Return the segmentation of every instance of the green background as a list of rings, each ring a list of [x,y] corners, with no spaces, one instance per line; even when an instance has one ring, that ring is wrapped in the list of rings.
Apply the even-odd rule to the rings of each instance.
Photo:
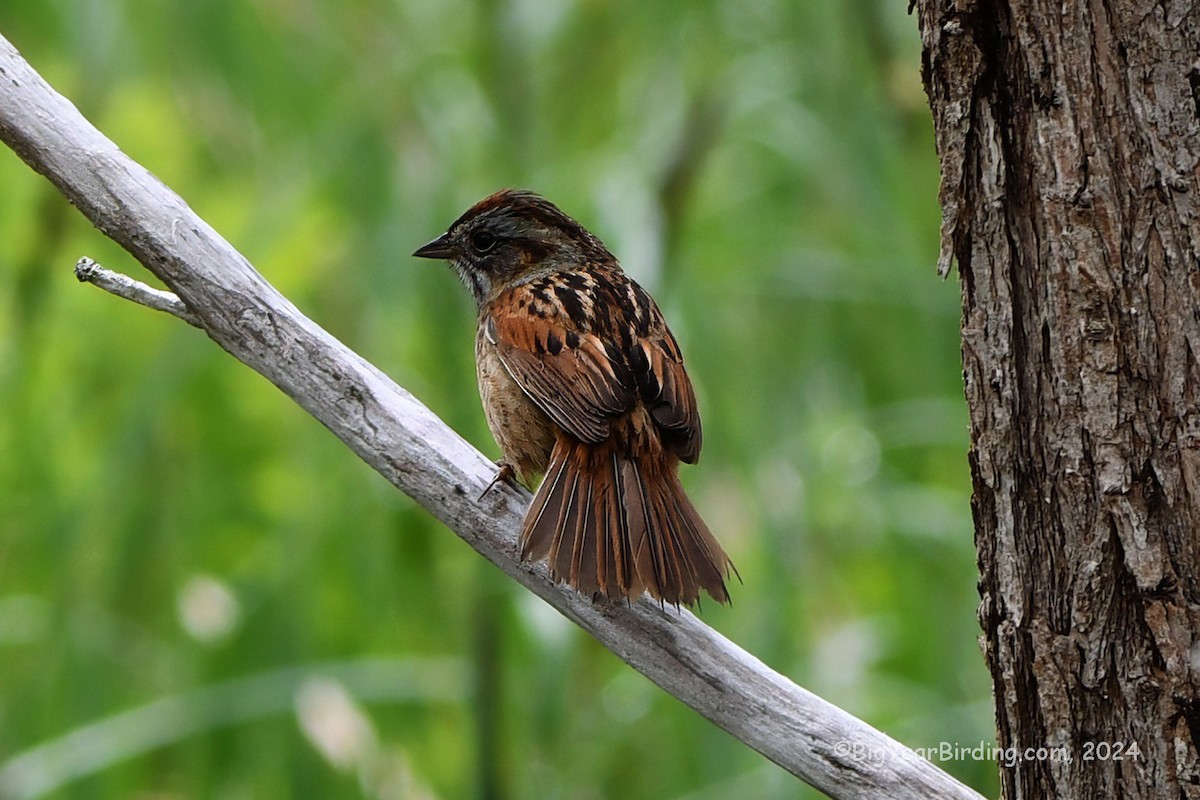
[[[704,607],[703,619],[792,679],[914,747],[992,742],[988,677],[978,650],[966,425],[959,370],[958,286],[937,279],[937,164],[919,72],[919,36],[902,3],[873,0],[678,2],[186,0],[0,2],[0,31],[104,132],[180,194],[306,314],[383,369],[491,457],[497,456],[474,389],[472,303],[449,269],[408,256],[478,198],[507,185],[539,190],[598,234],[658,299],[684,349],[705,418],[705,452],[684,483],[742,573],[731,608]],[[148,275],[7,150],[0,151],[0,797],[793,798],[817,794],[666,695],[502,575],[368,468],[274,388],[189,326],[76,283],[71,266],[83,254],[143,280]],[[996,792],[994,763],[961,758],[941,765],[985,794]]]

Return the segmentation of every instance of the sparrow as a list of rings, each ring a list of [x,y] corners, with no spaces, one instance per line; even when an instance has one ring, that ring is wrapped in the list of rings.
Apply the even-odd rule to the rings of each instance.
[[[703,437],[695,394],[677,342],[652,297],[623,271],[616,258],[597,237],[546,199],[526,190],[502,190],[473,205],[441,235],[415,251],[414,257],[448,260],[472,294],[479,312],[475,348],[479,390],[488,425],[503,454],[497,481],[515,476],[531,488],[544,475],[521,525],[520,542],[522,560],[547,560],[551,577],[595,598],[634,600],[645,591],[661,603],[692,605],[703,590],[720,603],[730,602],[725,582],[733,566],[684,491],[677,474],[679,462],[696,463]]]

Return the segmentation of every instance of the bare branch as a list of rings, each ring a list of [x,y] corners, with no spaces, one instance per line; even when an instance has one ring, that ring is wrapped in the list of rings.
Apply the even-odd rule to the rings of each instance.
[[[670,693],[798,777],[836,798],[980,798],[977,794],[892,739],[800,687],[769,668],[686,611],[663,610],[645,598],[629,606],[595,605],[575,592],[551,583],[543,566],[520,563],[515,534],[529,494],[502,485],[477,501],[495,466],[409,394],[306,317],[253,270],[250,264],[176,195],[89,124],[70,103],[48,86],[7,41],[0,37],[0,137],[34,169],[46,176],[97,226],[170,287],[208,335],[231,354],[266,377],[339,437],[352,451],[423,506],[498,567],[596,637],[604,645]]]
[[[167,312],[195,327],[203,327],[198,319],[177,296],[172,293],[156,289],[123,274],[108,270],[89,258],[84,257],[79,259],[75,267],[76,278],[81,282],[90,283],[117,296],[156,310]]]

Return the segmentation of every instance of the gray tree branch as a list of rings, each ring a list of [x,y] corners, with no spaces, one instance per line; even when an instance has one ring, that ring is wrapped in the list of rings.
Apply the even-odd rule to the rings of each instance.
[[[630,606],[595,605],[572,590],[551,583],[544,567],[520,562],[515,535],[529,495],[503,485],[477,500],[494,474],[494,465],[403,389],[314,323],[262,278],[238,252],[147,170],[127,157],[34,71],[7,40],[0,36],[0,138],[34,169],[48,178],[96,227],[123,247],[174,292],[179,305],[155,296],[153,306],[180,315],[181,307],[220,346],[272,382],[343,441],[357,455],[430,512],[503,571],[565,615],[662,688],[802,780],[836,798],[980,798],[978,794],[889,737],[791,682],[684,610],[664,609],[644,598]],[[119,282],[131,299],[152,297],[128,279]]]
[[[199,320],[175,294],[156,289],[125,275],[106,269],[90,258],[84,257],[79,259],[75,267],[75,275],[80,282],[90,283],[114,295],[153,309],[169,313],[195,327],[204,328]]]

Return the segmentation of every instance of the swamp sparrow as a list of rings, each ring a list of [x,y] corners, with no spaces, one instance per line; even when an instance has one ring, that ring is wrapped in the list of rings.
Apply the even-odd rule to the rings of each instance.
[[[503,453],[498,479],[516,475],[529,486],[542,473],[546,474],[522,523],[521,558],[547,559],[551,576],[589,595],[633,599],[645,590],[662,603],[692,604],[702,589],[722,604],[729,600],[724,581],[733,566],[687,497],[677,477],[678,462],[696,463],[701,447],[701,427],[695,396],[677,343],[652,298],[623,272],[617,260],[595,236],[544,198],[526,191],[504,190],[479,202],[413,256],[449,260],[479,306],[476,354],[479,387],[488,424]]]

